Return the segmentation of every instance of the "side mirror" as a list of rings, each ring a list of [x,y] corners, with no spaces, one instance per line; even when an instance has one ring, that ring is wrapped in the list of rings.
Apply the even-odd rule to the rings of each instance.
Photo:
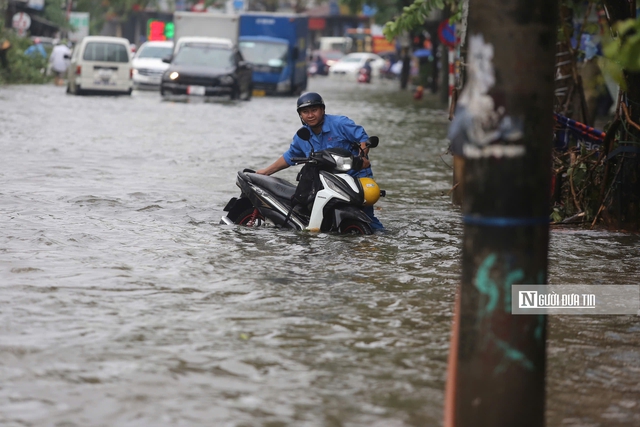
[[[162,62],[167,63],[171,63],[172,56],[171,58],[171,56],[167,56],[162,58]]]
[[[302,139],[306,141],[309,141],[311,138],[311,132],[305,127],[301,127],[297,132],[297,136]]]
[[[374,148],[378,146],[379,142],[379,138],[376,136],[371,136],[368,141],[367,144],[369,147]]]

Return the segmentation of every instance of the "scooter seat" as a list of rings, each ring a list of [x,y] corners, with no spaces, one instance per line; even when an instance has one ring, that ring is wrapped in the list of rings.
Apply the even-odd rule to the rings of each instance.
[[[287,200],[291,200],[296,190],[296,185],[293,184],[283,179],[254,173],[243,173],[249,180],[251,182],[259,186],[272,193],[277,197],[282,198]]]

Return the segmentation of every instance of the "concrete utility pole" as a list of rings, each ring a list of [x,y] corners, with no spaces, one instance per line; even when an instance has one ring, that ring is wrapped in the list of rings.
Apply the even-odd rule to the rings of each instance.
[[[480,79],[469,77],[460,98],[452,126],[471,129],[475,132],[459,132],[469,137],[461,152],[465,160],[464,173],[462,280],[457,302],[449,364],[445,409],[445,427],[539,427],[544,425],[545,407],[546,318],[540,315],[511,315],[511,284],[545,284],[547,279],[550,179],[553,118],[554,65],[558,0],[470,0],[468,22],[469,37],[483,48],[475,51],[471,42],[467,57],[479,56]],[[475,85],[487,90],[477,90],[465,96],[465,90]],[[492,63],[495,73],[486,73],[487,63]]]

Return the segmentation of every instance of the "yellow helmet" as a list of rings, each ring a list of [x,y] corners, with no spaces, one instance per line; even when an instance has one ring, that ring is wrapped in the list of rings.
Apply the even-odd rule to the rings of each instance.
[[[364,197],[364,206],[371,206],[375,204],[379,200],[381,193],[380,189],[377,183],[371,178],[359,178],[359,180],[363,189]]]

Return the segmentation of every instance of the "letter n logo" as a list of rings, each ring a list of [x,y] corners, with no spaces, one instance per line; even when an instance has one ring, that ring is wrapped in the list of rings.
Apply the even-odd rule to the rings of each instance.
[[[519,308],[537,308],[537,291],[519,291]]]

